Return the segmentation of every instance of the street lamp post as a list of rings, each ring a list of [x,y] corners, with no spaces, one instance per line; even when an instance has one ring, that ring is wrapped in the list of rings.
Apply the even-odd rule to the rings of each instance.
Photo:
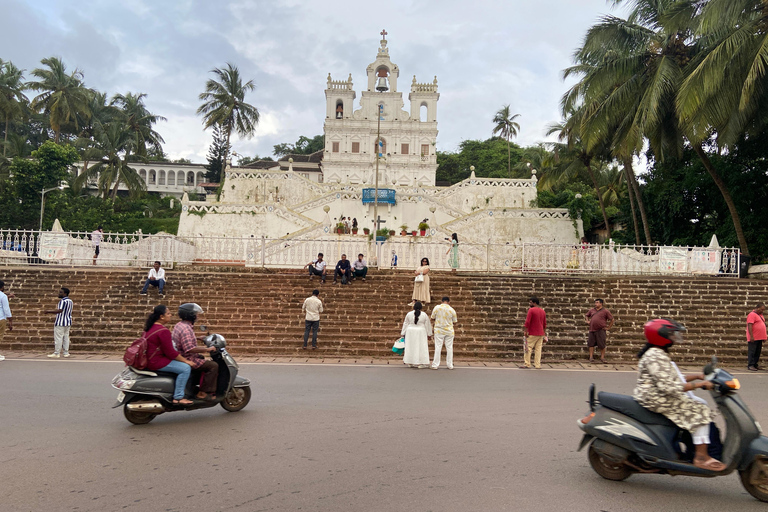
[[[40,216],[39,231],[43,232],[42,231],[42,227],[44,210],[45,200],[44,198],[46,193],[55,190],[59,189],[60,190],[64,188],[61,185],[59,186],[46,189],[44,187],[41,191],[41,203]]]

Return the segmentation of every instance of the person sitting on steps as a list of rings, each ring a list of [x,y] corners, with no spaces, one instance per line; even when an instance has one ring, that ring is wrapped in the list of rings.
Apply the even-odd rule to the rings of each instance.
[[[342,254],[340,259],[337,263],[334,273],[334,278],[333,283],[336,284],[338,276],[340,276],[342,285],[350,283],[351,279],[351,266],[350,261],[346,259],[346,255]]]
[[[140,294],[146,295],[149,286],[158,287],[158,292],[160,296],[164,296],[164,287],[166,282],[165,277],[165,270],[161,268],[161,261],[155,261],[152,268],[149,272],[148,277]]]
[[[353,269],[353,280],[361,276],[362,281],[366,281],[366,277],[368,269],[367,264],[362,253],[358,254],[358,259],[354,261],[352,265]]]
[[[309,270],[309,280],[311,281],[313,276],[317,275],[321,277],[321,282],[324,283],[326,276],[326,267],[327,263],[323,259],[324,256],[323,253],[318,253],[317,259],[311,262],[304,266],[304,268]]]

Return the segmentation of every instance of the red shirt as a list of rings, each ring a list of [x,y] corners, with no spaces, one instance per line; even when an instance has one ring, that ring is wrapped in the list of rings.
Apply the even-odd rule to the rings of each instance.
[[[164,326],[156,322],[149,330],[144,333],[147,340],[147,348],[148,362],[147,369],[152,371],[162,369],[178,356],[179,352],[175,350],[172,340],[171,332]]]
[[[747,324],[752,324],[752,340],[757,341],[765,341],[767,337],[766,334],[766,326],[764,316],[753,311],[749,313],[747,320]],[[750,342],[748,327],[746,332],[747,336],[747,341]]]
[[[544,336],[546,327],[546,313],[542,308],[534,306],[529,309],[527,315],[525,322],[525,326],[530,336]]]
[[[599,310],[595,308],[590,309],[586,316],[590,320],[589,329],[590,332],[604,330],[608,324],[608,322],[613,320],[612,314],[604,307]]]

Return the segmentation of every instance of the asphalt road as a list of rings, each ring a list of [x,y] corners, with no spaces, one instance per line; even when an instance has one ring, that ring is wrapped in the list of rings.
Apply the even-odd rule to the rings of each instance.
[[[714,479],[638,474],[621,483],[603,480],[590,469],[585,452],[575,452],[581,434],[574,422],[586,412],[587,385],[595,381],[600,389],[630,393],[636,376],[629,372],[493,369],[419,370],[388,366],[241,365],[241,373],[254,381],[252,402],[242,412],[228,413],[219,407],[195,412],[164,414],[145,426],[133,426],[124,419],[120,409],[110,409],[118,393],[108,384],[123,364],[110,362],[6,360],[0,364],[0,482],[2,486],[1,511],[232,511],[314,510],[353,511],[606,511],[721,510],[765,511],[768,507],[745,493],[736,474]],[[768,374],[740,375],[743,397],[762,423],[768,425]]]

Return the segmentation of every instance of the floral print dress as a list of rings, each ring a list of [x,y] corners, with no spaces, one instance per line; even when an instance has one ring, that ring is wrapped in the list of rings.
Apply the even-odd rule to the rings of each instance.
[[[709,424],[712,420],[712,412],[707,405],[692,400],[683,390],[683,384],[668,355],[664,350],[655,347],[647,350],[640,360],[638,368],[639,372],[637,384],[632,397],[642,406],[654,412],[662,414],[678,426],[692,433],[697,427]]]

